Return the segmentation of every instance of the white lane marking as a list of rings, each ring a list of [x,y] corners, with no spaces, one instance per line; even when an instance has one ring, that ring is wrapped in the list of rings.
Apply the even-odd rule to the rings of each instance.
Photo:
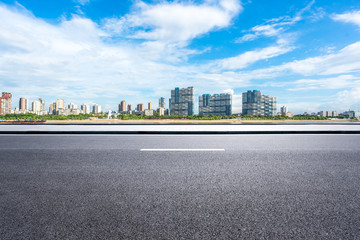
[[[163,152],[168,151],[184,151],[182,152],[191,151],[225,151],[225,149],[140,149],[140,151],[159,151]]]

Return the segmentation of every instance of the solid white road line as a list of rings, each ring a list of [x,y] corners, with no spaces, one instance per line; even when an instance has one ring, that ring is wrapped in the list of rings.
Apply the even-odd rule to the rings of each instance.
[[[178,151],[185,152],[190,151],[188,152],[193,151],[225,151],[225,149],[140,149],[140,151],[144,151],[153,152],[159,151],[163,152],[168,151]]]

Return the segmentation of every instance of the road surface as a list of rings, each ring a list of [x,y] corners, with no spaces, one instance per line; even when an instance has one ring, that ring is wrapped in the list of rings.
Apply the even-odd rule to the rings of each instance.
[[[290,239],[357,239],[360,234],[360,135],[326,134],[236,135],[0,135],[0,239]]]

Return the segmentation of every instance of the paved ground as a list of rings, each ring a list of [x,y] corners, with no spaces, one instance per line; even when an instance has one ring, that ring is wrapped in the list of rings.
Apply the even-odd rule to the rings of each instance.
[[[360,239],[360,135],[218,135],[214,136],[176,135],[117,135],[0,135],[0,239],[245,239]],[[225,149],[217,152],[144,152],[139,150],[155,148]]]
[[[360,134],[360,122],[352,122],[342,123],[330,122],[326,123],[320,122],[308,122],[304,121],[288,123],[265,124],[166,124],[167,121],[163,120],[164,124],[96,124],[92,125],[86,124],[73,125],[61,124],[57,124],[51,125],[47,124],[33,125],[29,124],[17,125],[8,125],[0,124],[0,133],[34,133],[38,132],[59,133],[63,132],[67,133],[71,132],[76,133],[120,133],[172,133],[195,133],[199,134],[208,133],[236,133],[241,134],[245,132],[255,133],[264,133],[268,134],[269,132],[276,133],[306,133],[310,132],[325,133],[355,133]]]

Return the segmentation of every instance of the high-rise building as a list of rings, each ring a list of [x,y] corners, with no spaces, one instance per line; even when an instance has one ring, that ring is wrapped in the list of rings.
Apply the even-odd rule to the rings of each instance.
[[[149,110],[152,109],[152,102],[148,102],[148,108]]]
[[[358,111],[349,110],[348,113],[348,114],[350,118],[355,118],[353,117],[360,119],[360,112]]]
[[[52,103],[51,105],[50,103],[49,110],[49,114],[56,114],[56,103]]]
[[[20,98],[19,103],[19,110],[22,111],[27,111],[28,109],[28,100],[25,98]]]
[[[178,87],[173,90],[171,90],[170,113],[171,115],[186,116],[192,116],[194,113],[194,89],[193,87],[183,88],[178,88]]]
[[[144,112],[144,104],[138,104],[137,107],[137,111],[142,112]]]
[[[56,102],[56,111],[60,110],[64,110],[65,108],[65,103],[63,99],[57,99]]]
[[[127,109],[127,111],[130,111],[128,112],[132,111],[132,105],[130,104],[128,104]]]
[[[10,114],[11,113],[12,103],[12,93],[2,92],[2,96],[0,98],[0,115],[6,114]]]
[[[328,117],[328,111],[320,111],[319,114],[321,117]]]
[[[93,112],[94,114],[98,114],[101,113],[101,106],[97,104],[94,104],[93,107]]]
[[[282,115],[286,115],[288,113],[288,109],[287,106],[282,106],[280,109],[281,116]]]
[[[321,117],[337,117],[338,115],[337,111],[320,111],[319,114]]]
[[[159,108],[158,108],[156,112],[159,113],[160,116],[165,115],[165,109],[161,107]]]
[[[165,98],[161,97],[159,100],[159,108],[164,108],[165,110],[166,107]]]
[[[45,100],[40,98],[38,99],[40,106],[40,112],[46,111],[45,110]]]
[[[73,103],[71,103],[68,105],[68,109],[72,110],[77,109],[77,105]]]
[[[224,93],[220,94],[213,94],[215,95],[205,94],[199,96],[199,115],[202,115],[207,116],[211,114],[214,115],[231,115],[232,113],[232,94],[228,93]]]
[[[40,114],[41,110],[41,102],[38,100],[36,100],[32,102],[32,112],[36,114]]]
[[[274,97],[267,95],[262,95],[260,91],[256,90],[251,91],[251,90],[248,91],[243,93],[242,96],[242,115],[254,115],[271,116],[275,116],[276,114],[276,104],[277,102],[276,97]]]
[[[118,108],[119,112],[125,112],[126,110],[126,101],[125,100],[121,101],[121,103],[119,105],[119,110]]]
[[[83,114],[90,114],[91,110],[90,109],[90,105],[86,104],[82,104],[81,107],[81,111],[82,109]]]
[[[169,104],[168,115],[171,115],[171,110],[170,112],[171,106],[171,98],[169,98]]]

